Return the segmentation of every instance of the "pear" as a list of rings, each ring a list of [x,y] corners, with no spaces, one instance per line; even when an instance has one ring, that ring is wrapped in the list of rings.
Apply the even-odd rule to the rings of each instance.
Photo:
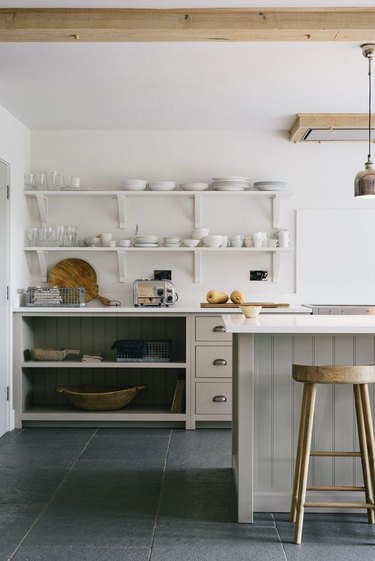
[[[225,293],[214,290],[211,290],[207,292],[206,297],[207,302],[214,304],[220,304],[225,303],[227,302],[229,298],[227,294]]]
[[[245,297],[243,293],[237,290],[235,290],[231,292],[230,298],[233,303],[241,305],[242,304],[245,302]]]

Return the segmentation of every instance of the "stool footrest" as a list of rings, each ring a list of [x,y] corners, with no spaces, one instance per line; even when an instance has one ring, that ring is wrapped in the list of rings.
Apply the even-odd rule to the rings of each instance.
[[[305,502],[304,505],[307,508],[343,508],[364,509],[375,509],[375,504],[370,503],[340,502]]]
[[[306,488],[307,491],[360,491],[364,492],[366,487],[362,486],[311,486]]]
[[[354,451],[347,451],[349,452],[343,451],[344,452],[336,451],[311,451],[310,456],[331,457],[360,457],[362,453]]]

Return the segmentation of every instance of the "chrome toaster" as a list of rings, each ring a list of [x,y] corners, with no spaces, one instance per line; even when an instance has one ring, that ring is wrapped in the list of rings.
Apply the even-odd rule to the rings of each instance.
[[[135,307],[142,306],[166,306],[173,305],[178,300],[178,296],[171,281],[167,280],[146,280],[139,279],[134,282],[133,289],[133,303]]]

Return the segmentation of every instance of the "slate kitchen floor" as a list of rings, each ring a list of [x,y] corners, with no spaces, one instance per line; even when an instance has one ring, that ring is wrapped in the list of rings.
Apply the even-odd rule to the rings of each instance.
[[[306,514],[302,547],[292,544],[293,529],[286,514],[258,513],[253,525],[240,525],[235,522],[235,497],[230,465],[231,435],[228,429],[205,429],[189,431],[171,429],[73,428],[27,428],[9,433],[0,439],[0,561],[286,561],[315,561],[320,558],[328,561],[375,560],[375,529],[367,524],[366,514]]]

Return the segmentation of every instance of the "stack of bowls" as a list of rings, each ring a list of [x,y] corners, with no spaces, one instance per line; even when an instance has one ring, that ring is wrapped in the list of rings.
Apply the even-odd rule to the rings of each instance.
[[[134,247],[142,247],[147,248],[147,247],[151,248],[159,246],[158,245],[158,236],[152,235],[139,235],[135,237],[134,242]]]
[[[173,236],[169,237],[164,237],[164,246],[166,247],[173,248],[177,248],[180,246],[181,242],[181,238],[177,237],[171,237]]]
[[[211,186],[214,190],[221,191],[242,191],[250,188],[249,178],[241,176],[229,176],[225,177],[218,177],[212,178]]]
[[[145,190],[147,185],[147,181],[146,180],[134,179],[126,179],[121,182],[122,189],[127,190],[136,191]]]

